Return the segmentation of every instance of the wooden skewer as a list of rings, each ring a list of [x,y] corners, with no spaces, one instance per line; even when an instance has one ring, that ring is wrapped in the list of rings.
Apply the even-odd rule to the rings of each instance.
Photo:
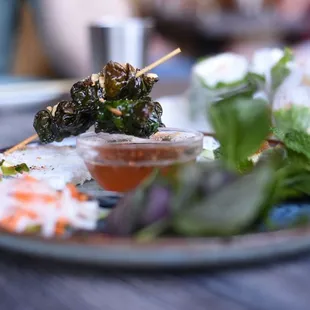
[[[136,76],[137,78],[149,71],[156,67],[157,66],[165,62],[176,55],[182,52],[180,48],[178,48],[176,49],[170,53],[163,57],[151,64],[146,67],[138,72],[137,72]]]
[[[159,65],[167,61],[168,60],[181,52],[180,48],[175,49],[175,50],[163,57],[139,71],[136,75],[136,77],[139,77]],[[5,156],[10,154],[17,150],[24,148],[26,145],[32,142],[37,139],[38,139],[38,135],[34,134],[16,145],[8,150],[4,153]],[[122,112],[112,107],[107,107],[112,113],[118,116],[122,116]],[[104,102],[103,98],[101,101]]]
[[[121,116],[122,114],[123,113],[119,110],[115,108],[108,106],[107,109],[111,112],[117,116]]]
[[[32,142],[38,138],[38,135],[36,134],[34,134],[18,144],[6,151],[4,154],[6,156],[15,151],[23,148],[28,144],[31,142]]]
[[[106,106],[107,109],[114,114],[118,116],[121,116],[122,114],[122,112],[117,109],[110,106]],[[102,98],[100,98],[99,101],[103,103],[105,103],[105,100]]]

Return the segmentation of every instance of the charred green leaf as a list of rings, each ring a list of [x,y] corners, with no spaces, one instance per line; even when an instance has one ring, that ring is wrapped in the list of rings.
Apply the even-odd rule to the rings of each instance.
[[[146,97],[138,100],[130,100],[108,101],[100,104],[95,125],[96,132],[122,133],[139,137],[148,137],[157,132],[159,127],[165,127],[161,120],[162,112],[162,108],[158,102],[153,102],[150,97]],[[118,116],[109,111],[107,107],[112,107],[122,112],[122,115]]]

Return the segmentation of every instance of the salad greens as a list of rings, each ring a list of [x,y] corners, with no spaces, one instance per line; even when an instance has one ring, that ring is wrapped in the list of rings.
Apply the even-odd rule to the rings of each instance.
[[[272,110],[271,95],[262,100],[255,96],[261,87],[265,88],[267,81],[252,73],[249,77],[249,87],[238,92],[228,92],[221,98],[209,105],[206,112],[220,146],[214,152],[214,160],[196,163],[185,166],[176,166],[172,174],[163,176],[157,171],[147,181],[134,191],[125,196],[106,218],[105,232],[112,235],[134,235],[143,240],[149,240],[161,235],[202,236],[228,236],[245,233],[255,230],[259,225],[272,226],[268,215],[275,204],[294,198],[310,195],[310,137],[309,133],[310,114],[307,107],[290,105],[276,111]],[[272,92],[277,91],[289,73],[287,64],[292,60],[290,51],[286,50],[279,62],[271,68]],[[278,139],[277,143],[269,143],[267,148],[262,148],[268,138],[273,135]],[[253,160],[254,153],[258,156],[258,160]]]

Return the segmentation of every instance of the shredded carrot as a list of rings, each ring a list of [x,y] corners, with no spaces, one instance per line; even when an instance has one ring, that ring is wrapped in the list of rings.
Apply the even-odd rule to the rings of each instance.
[[[16,199],[21,202],[27,203],[35,201],[40,200],[45,203],[52,203],[56,201],[56,197],[55,196],[47,195],[46,194],[42,195],[38,194],[36,195],[32,193],[22,192],[14,192],[12,196]]]
[[[66,228],[69,224],[68,220],[65,219],[65,218],[61,218],[57,221],[55,229],[56,234],[60,235],[64,234]]]
[[[37,182],[39,181],[35,178],[31,176],[27,175],[25,175],[23,179],[24,180],[30,182]]]
[[[74,198],[80,201],[87,201],[88,199],[87,195],[79,192],[76,187],[75,185],[71,184],[67,184],[66,188],[67,187],[68,190],[69,188],[69,190],[71,194],[72,198]]]
[[[87,201],[88,200],[88,196],[85,194],[79,194],[78,200],[82,202],[83,201]]]
[[[12,215],[12,216],[7,217],[1,220],[0,222],[2,227],[7,230],[11,231],[15,231],[18,222],[21,218],[21,216]]]
[[[21,209],[18,209],[15,213],[14,215],[18,217],[18,216],[22,217],[20,216],[26,216],[32,219],[35,219],[39,216],[33,211]]]
[[[35,184],[41,182],[27,175],[22,178],[14,181],[13,186],[5,189],[4,193],[11,198],[4,207],[6,208],[2,218],[0,218],[0,227],[11,232],[16,232],[20,229],[19,224],[21,220],[26,220],[25,224],[30,223],[37,223],[37,225],[43,229],[43,225],[47,225],[49,210],[45,210],[45,208],[54,208],[56,218],[49,219],[54,226],[53,232],[46,232],[49,234],[63,235],[68,227],[72,225],[70,218],[65,215],[63,208],[63,192],[48,188],[46,184]],[[83,206],[83,202],[87,201],[88,197],[86,194],[79,192],[75,185],[69,183],[66,187],[70,201],[75,200],[72,206],[79,208],[79,201]],[[43,210],[37,210],[40,206],[42,205]],[[78,227],[83,227],[80,223]]]
[[[72,197],[77,199],[79,195],[79,193],[76,187],[72,184],[67,184],[66,186],[67,188],[70,192]]]

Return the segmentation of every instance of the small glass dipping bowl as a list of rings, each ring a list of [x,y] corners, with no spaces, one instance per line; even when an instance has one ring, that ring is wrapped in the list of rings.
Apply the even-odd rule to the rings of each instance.
[[[146,178],[151,174],[154,169],[158,169],[163,173],[168,173],[171,168],[177,164],[185,164],[195,162],[197,157],[201,153],[203,146],[203,134],[195,131],[174,129],[170,128],[161,128],[157,133],[153,135],[148,139],[144,139],[121,134],[95,133],[87,133],[83,134],[77,138],[77,150],[79,154],[83,159],[91,175],[104,190],[115,192],[126,192],[134,189]]]

